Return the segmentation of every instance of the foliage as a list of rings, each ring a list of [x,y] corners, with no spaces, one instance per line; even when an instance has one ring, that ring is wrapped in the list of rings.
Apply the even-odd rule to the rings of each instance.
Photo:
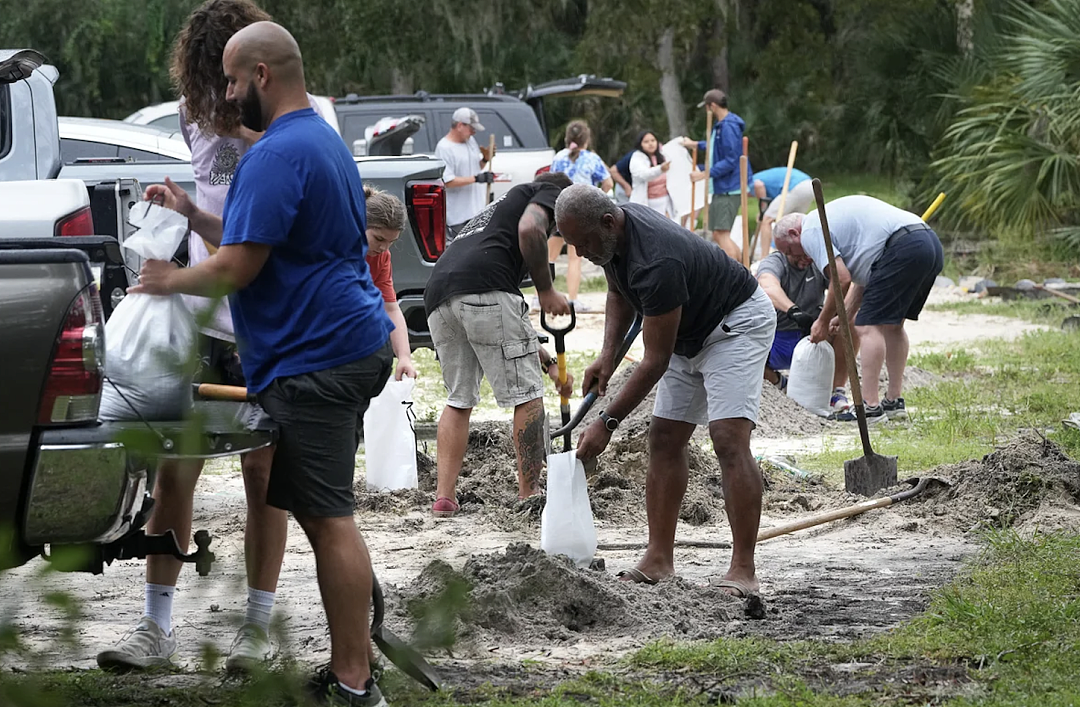
[[[985,59],[985,78],[966,97],[938,147],[932,167],[942,189],[949,191],[954,203],[954,222],[958,216],[974,226],[997,231],[1013,231],[1028,236],[1049,228],[1057,230],[1080,249],[1080,85],[1080,13],[1072,0],[1047,0],[1034,6],[1020,0],[1009,3],[1003,50]]]

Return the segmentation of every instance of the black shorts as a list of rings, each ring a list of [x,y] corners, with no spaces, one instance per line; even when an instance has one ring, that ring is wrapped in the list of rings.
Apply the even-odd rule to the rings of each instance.
[[[389,341],[382,348],[365,358],[321,371],[276,379],[258,395],[259,403],[281,428],[268,486],[267,504],[302,516],[323,517],[351,516],[354,511],[353,484],[360,426],[371,399],[381,392],[392,371],[393,354]]]
[[[872,266],[870,277],[855,322],[857,326],[901,324],[906,319],[916,321],[923,308],[937,276],[943,268],[943,249],[937,236],[929,227],[916,230],[900,231],[891,236],[882,254]]]
[[[246,387],[246,380],[241,367],[240,358],[235,344],[200,333],[199,338],[199,367],[194,379],[196,383],[206,383]]]

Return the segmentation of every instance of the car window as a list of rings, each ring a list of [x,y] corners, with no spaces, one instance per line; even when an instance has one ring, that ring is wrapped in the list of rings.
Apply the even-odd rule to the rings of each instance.
[[[409,115],[420,115],[426,118],[425,124],[412,137],[414,144],[414,153],[422,154],[434,152],[434,144],[430,136],[430,117],[427,111],[410,109],[417,107],[404,104],[400,106],[384,107],[372,109],[354,110],[347,108],[343,115],[339,114],[339,121],[343,119],[341,126],[341,133],[348,148],[352,152],[354,140],[365,138],[366,129],[386,117],[400,118]]]
[[[179,113],[173,113],[156,119],[146,124],[150,126],[171,132],[175,132],[180,130]]]
[[[524,104],[508,103],[497,106],[483,106],[475,109],[485,130],[476,134],[477,141],[483,146],[488,146],[491,134],[495,135],[497,149],[547,149],[548,145],[541,130],[536,117],[531,108]],[[450,129],[453,111],[459,106],[452,106],[436,111],[436,128],[442,136]]]
[[[98,158],[117,158],[119,149],[116,145],[73,139],[61,139],[61,159],[64,164],[73,164],[77,159]]]
[[[11,138],[12,128],[11,122],[10,93],[7,85],[0,85],[0,159],[6,157],[10,151],[12,142]]]
[[[138,162],[154,161],[152,162],[181,162],[181,160],[157,153],[131,148],[121,146],[119,149],[119,157],[129,161]]]

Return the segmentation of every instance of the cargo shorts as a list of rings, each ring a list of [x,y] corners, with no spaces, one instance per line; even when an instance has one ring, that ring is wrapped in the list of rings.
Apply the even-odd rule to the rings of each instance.
[[[460,409],[470,409],[478,405],[482,379],[486,376],[493,390],[496,401],[502,408],[511,408],[541,397],[544,390],[543,376],[538,356],[539,342],[528,315],[528,307],[521,295],[499,291],[453,296],[432,312],[427,321],[448,394],[448,406]]]

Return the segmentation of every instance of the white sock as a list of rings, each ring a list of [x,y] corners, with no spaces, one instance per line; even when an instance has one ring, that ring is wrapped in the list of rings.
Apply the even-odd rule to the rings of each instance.
[[[147,583],[145,587],[145,614],[154,620],[166,635],[170,635],[172,631],[172,606],[176,590],[175,586],[170,586]]]
[[[259,626],[264,632],[269,633],[271,615],[275,599],[275,592],[268,592],[248,587],[248,595],[245,622]]]
[[[368,691],[367,689],[359,690],[350,687],[346,685],[339,680],[338,683],[339,687],[345,691],[351,694],[363,697],[367,695]]]

